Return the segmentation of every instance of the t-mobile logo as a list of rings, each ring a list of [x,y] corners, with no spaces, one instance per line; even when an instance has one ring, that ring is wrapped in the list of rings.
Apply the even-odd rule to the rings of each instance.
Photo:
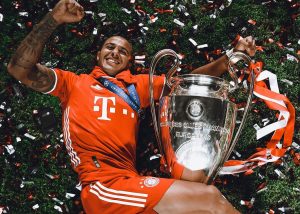
[[[102,103],[101,116],[96,119],[102,120],[106,120],[110,121],[111,120],[108,116],[108,111],[107,111],[109,108],[109,112],[111,113],[115,113],[115,101],[116,103],[115,97],[107,97],[95,96],[94,101],[94,111],[96,111],[96,112],[100,111],[100,106],[98,105],[97,104],[98,101],[101,100],[100,103]],[[108,104],[111,103],[112,103],[112,107],[110,107],[108,108]]]

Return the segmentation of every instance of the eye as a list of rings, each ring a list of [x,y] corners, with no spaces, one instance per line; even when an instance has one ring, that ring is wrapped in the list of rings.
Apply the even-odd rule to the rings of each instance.
[[[109,45],[106,46],[107,49],[112,50],[114,49],[114,46],[109,44]]]
[[[120,52],[122,55],[126,55],[127,57],[127,51],[123,49],[121,49]]]

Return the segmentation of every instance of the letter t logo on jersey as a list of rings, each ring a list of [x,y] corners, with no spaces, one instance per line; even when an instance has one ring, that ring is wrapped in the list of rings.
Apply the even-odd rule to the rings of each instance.
[[[101,117],[99,117],[96,119],[102,120],[106,120],[110,121],[112,119],[108,118],[108,111],[107,113],[108,107],[108,102],[111,101],[112,101],[113,106],[115,106],[115,97],[107,97],[95,96],[94,101],[94,111],[100,111],[100,106],[96,105],[99,99],[100,100],[101,98],[102,102],[100,101],[102,104],[102,112]],[[110,113],[115,113],[115,107],[110,107],[109,110]]]

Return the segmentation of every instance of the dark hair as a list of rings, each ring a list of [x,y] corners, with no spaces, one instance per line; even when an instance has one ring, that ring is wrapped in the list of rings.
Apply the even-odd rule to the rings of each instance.
[[[127,28],[123,23],[118,23],[120,24],[111,24],[107,26],[102,26],[100,31],[99,29],[96,39],[95,37],[94,45],[95,43],[98,51],[99,50],[100,50],[107,39],[114,36],[118,36],[122,37],[128,41],[131,45],[132,47],[132,43],[130,37],[128,33]]]

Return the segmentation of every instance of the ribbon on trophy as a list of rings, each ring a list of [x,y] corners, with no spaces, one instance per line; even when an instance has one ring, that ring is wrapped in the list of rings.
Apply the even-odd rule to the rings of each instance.
[[[291,147],[294,130],[295,116],[295,109],[287,97],[279,93],[279,89],[277,81],[277,76],[269,71],[266,70],[262,71],[263,63],[261,62],[257,62],[250,65],[250,69],[253,69],[255,75],[254,90],[254,95],[262,99],[267,106],[272,110],[279,111],[278,120],[275,122],[257,130],[257,140],[273,132],[275,132],[267,143],[265,148],[257,148],[257,152],[245,160],[229,160],[225,162],[223,167],[220,172],[220,174],[232,174],[244,172],[248,174],[252,173],[254,168],[261,166],[269,162],[274,162],[280,159],[285,153],[290,145]],[[269,89],[264,80],[268,79],[269,83]],[[283,138],[282,144],[279,142]]]

